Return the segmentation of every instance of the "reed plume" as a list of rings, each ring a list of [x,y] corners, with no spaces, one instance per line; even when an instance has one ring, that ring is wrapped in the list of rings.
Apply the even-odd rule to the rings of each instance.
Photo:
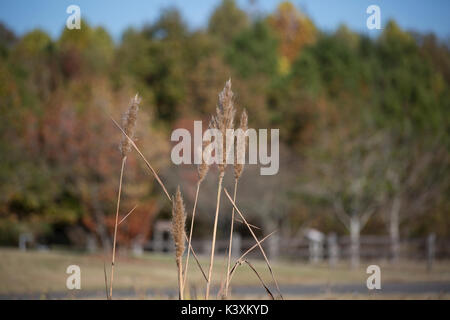
[[[127,154],[131,151],[131,146],[130,142],[128,138],[133,139],[135,133],[135,129],[137,118],[137,114],[139,107],[140,99],[137,93],[136,95],[131,101],[130,105],[128,109],[125,113],[122,118],[122,123],[123,129],[126,134],[122,138],[119,148],[122,156],[121,171],[120,170],[119,187],[116,208],[116,212],[114,232],[113,245],[112,260],[111,265],[110,290],[110,299],[112,299],[114,273],[115,259],[116,249],[117,231],[119,223],[118,221],[119,215],[120,202],[122,187],[123,174],[127,157]]]
[[[221,192],[223,179],[225,172],[228,154],[226,146],[231,144],[230,138],[226,134],[228,129],[233,129],[235,112],[233,101],[233,93],[231,89],[231,78],[226,83],[224,88],[219,95],[219,101],[216,110],[216,116],[212,118],[212,125],[221,132],[222,136],[221,146],[222,152],[222,158],[218,165],[219,172],[219,176],[217,197],[215,217],[213,231],[209,271],[205,297],[208,301],[209,295],[214,261],[214,257],[216,238]]]
[[[237,143],[235,147],[235,151],[234,172],[235,180],[238,180],[242,174],[244,167],[246,147],[247,147],[247,136],[245,135],[248,128],[248,116],[246,110],[244,109],[241,115],[240,122],[240,127],[241,131],[238,136]]]
[[[204,154],[205,146],[206,148],[209,144],[208,142],[204,141],[202,144],[202,148],[201,151],[200,149],[202,162],[201,163],[198,167],[197,169],[198,173],[198,182],[200,183],[203,181],[207,174],[209,170],[210,164],[210,159],[211,155],[210,153]],[[213,126],[212,120],[209,125],[210,130]]]
[[[173,200],[172,219],[172,234],[174,242],[175,248],[175,254],[178,271],[179,297],[180,300],[183,300],[183,295],[184,287],[183,289],[182,260],[182,256],[185,250],[185,240],[186,236],[185,231],[185,222],[186,218],[185,209],[179,186],[178,186],[175,197]]]
[[[212,118],[212,123],[213,127],[219,130],[222,136],[222,146],[218,146],[221,148],[222,158],[218,166],[220,175],[224,175],[228,157],[227,146],[231,145],[232,136],[227,137],[227,129],[233,129],[234,125],[235,110],[233,100],[234,95],[231,89],[231,78],[226,83],[224,88],[219,95],[219,102],[216,108],[216,116]]]
[[[246,146],[247,144],[246,132],[248,128],[248,117],[245,108],[241,115],[240,122],[240,131],[237,138],[237,143],[235,147],[234,175],[235,179],[233,201],[236,202],[237,188],[239,179],[242,174],[244,167]],[[233,231],[234,228],[235,210],[233,206],[230,228],[230,233],[228,251],[227,270],[224,297],[226,298],[228,294],[230,278],[229,276],[232,251]]]
[[[122,126],[127,136],[126,137],[124,134],[119,147],[123,158],[131,151],[131,144],[128,138],[129,136],[132,140],[134,139],[136,122],[137,120],[137,114],[139,107],[140,99],[137,93],[136,96],[132,99],[128,110],[124,114],[122,118]]]

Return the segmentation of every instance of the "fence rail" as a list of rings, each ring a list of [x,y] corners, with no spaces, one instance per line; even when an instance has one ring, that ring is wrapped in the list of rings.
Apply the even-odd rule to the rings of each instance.
[[[261,244],[272,260],[281,257],[293,260],[304,260],[313,263],[326,260],[333,264],[340,260],[349,260],[352,254],[351,245],[351,240],[349,236],[344,236],[338,237],[334,235],[329,235],[321,241],[314,241],[304,238],[296,238],[290,239],[286,238],[272,237]],[[427,260],[431,267],[434,259],[450,259],[450,239],[442,238],[438,238],[432,235],[426,237],[418,238],[402,239],[399,244],[399,259]],[[385,236],[373,236],[369,235],[360,237],[359,246],[359,258],[363,260],[392,259],[392,246],[390,238]],[[173,251],[173,246],[170,237],[151,241],[145,243],[144,250],[164,252]],[[238,235],[234,235],[232,255],[237,257],[255,244],[254,238],[242,238]],[[210,240],[194,240],[192,244],[195,250],[198,255],[210,255],[211,245]],[[221,239],[216,242],[216,254],[226,255],[228,248],[228,239]],[[249,257],[257,258],[261,257],[259,250],[253,250],[249,255]]]

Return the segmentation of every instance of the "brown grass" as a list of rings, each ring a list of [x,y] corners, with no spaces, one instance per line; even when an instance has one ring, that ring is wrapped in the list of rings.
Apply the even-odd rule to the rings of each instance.
[[[242,174],[244,168],[244,164],[240,162],[245,162],[246,140],[245,132],[247,131],[248,127],[248,117],[246,111],[244,110],[241,115],[240,124],[240,129],[243,131],[239,134],[235,148],[234,174],[235,178],[234,190],[233,197],[233,201],[236,202],[237,188],[239,179]],[[230,264],[231,260],[232,251],[233,231],[234,227],[235,213],[234,206],[232,209],[232,214],[230,226],[230,231],[228,251],[227,270],[226,276],[225,291],[224,295],[225,299],[228,296]]]
[[[173,200],[172,219],[172,234],[174,241],[176,262],[178,270],[179,299],[183,301],[183,284],[182,257],[185,250],[185,223],[186,217],[184,203],[181,194],[180,189],[178,186],[175,197]]]
[[[132,147],[136,150],[163,190],[168,200],[172,202],[173,208],[172,232],[175,245],[175,253],[178,275],[179,298],[183,299],[187,279],[189,259],[191,252],[206,281],[206,290],[205,297],[208,301],[212,279],[212,273],[214,264],[215,248],[222,187],[228,157],[227,146],[233,143],[234,136],[227,137],[227,129],[234,129],[234,122],[235,110],[233,102],[233,93],[231,89],[231,80],[228,80],[219,96],[219,100],[215,116],[211,118],[210,128],[218,129],[222,135],[222,145],[219,145],[219,150],[223,153],[218,165],[219,174],[217,196],[212,239],[208,275],[206,275],[191,244],[200,186],[206,176],[209,169],[208,159],[205,159],[202,151],[202,162],[198,167],[198,178],[190,228],[189,237],[185,233],[185,221],[186,217],[184,205],[179,187],[174,197],[170,196],[164,184],[154,169],[134,142],[134,128],[139,101],[137,96],[132,100],[132,104],[123,118],[122,124],[123,128],[111,117],[113,122],[123,134],[120,149],[122,156],[122,162],[117,203],[110,285],[109,287],[110,293],[109,298],[112,299],[112,286],[114,275],[115,251],[116,246],[117,228],[134,210],[136,206],[119,221],[120,193],[121,195],[123,173],[126,161],[126,156]],[[232,203],[232,216],[230,228],[230,233],[224,297],[228,296],[229,284],[237,266],[246,263],[258,277],[262,285],[270,297],[274,298],[272,294],[252,264],[243,258],[252,250],[259,246],[279,294],[282,297],[278,284],[273,274],[272,268],[260,243],[268,238],[272,233],[258,241],[252,229],[259,228],[248,223],[236,205],[237,187],[245,165],[238,162],[245,161],[246,139],[245,136],[242,144],[242,137],[238,137],[238,141],[235,151],[234,178],[235,178],[233,198],[231,198],[228,192],[224,189],[226,195]],[[256,241],[255,245],[244,253],[236,262],[232,269],[230,270],[233,237],[234,221],[240,222],[245,224]],[[240,128],[245,135],[248,126],[248,117],[245,109],[240,116]],[[183,270],[182,256],[185,250],[185,241],[188,241],[188,251],[184,271]],[[108,287],[105,267],[105,285],[107,291]],[[242,220],[234,218],[237,211]]]
[[[210,286],[212,278],[212,273],[214,262],[216,237],[220,204],[220,200],[223,180],[225,173],[226,165],[228,156],[226,147],[229,143],[226,134],[228,129],[233,129],[234,125],[234,121],[235,111],[233,103],[233,93],[231,90],[231,79],[226,82],[224,89],[219,95],[219,101],[218,106],[216,109],[216,115],[213,119],[213,126],[222,133],[222,161],[218,163],[219,172],[219,176],[217,196],[215,217],[214,220],[213,235],[211,249],[210,262],[208,276],[208,280],[206,290],[205,299],[209,300]]]
[[[114,273],[116,250],[117,233],[119,222],[118,222],[120,206],[120,201],[122,188],[123,174],[127,158],[127,154],[131,151],[130,142],[132,142],[134,136],[137,118],[137,114],[139,107],[140,99],[136,93],[136,96],[132,99],[129,107],[127,111],[123,116],[122,121],[123,129],[125,136],[123,136],[119,147],[122,155],[122,160],[120,174],[119,187],[116,208],[116,212],[114,232],[113,245],[112,257],[111,264],[111,273],[109,289],[110,289],[110,299],[112,299],[113,287]]]

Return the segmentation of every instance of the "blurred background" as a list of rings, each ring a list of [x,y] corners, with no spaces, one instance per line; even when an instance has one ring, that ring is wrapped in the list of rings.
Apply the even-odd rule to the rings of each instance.
[[[450,206],[449,196],[450,44],[449,2],[435,0],[432,5],[422,1],[377,1],[381,11],[381,30],[368,30],[366,9],[373,1],[332,1],[219,0],[205,1],[6,1],[0,2],[0,281],[0,297],[40,297],[44,293],[64,298],[67,263],[82,264],[84,289],[99,290],[103,287],[103,261],[110,258],[121,156],[118,147],[121,137],[107,114],[119,119],[137,91],[142,98],[138,121],[137,144],[161,175],[171,194],[179,184],[190,214],[196,189],[197,173],[195,165],[175,166],[170,160],[172,130],[179,128],[193,129],[193,120],[202,120],[205,129],[226,80],[231,78],[237,111],[248,110],[250,128],[280,128],[280,170],[276,176],[261,176],[257,165],[246,166],[239,185],[237,202],[250,223],[260,227],[258,237],[278,231],[264,243],[283,285],[312,285],[310,292],[293,289],[291,296],[329,293],[335,281],[358,285],[340,293],[339,298],[356,291],[367,295],[365,267],[372,262],[382,265],[391,283],[419,282],[431,288],[417,291],[448,295],[450,284]],[[171,208],[153,177],[148,174],[144,163],[133,152],[128,161],[124,177],[122,216],[137,204],[136,210],[119,229],[118,244],[120,250],[117,285],[126,294],[148,295],[147,289],[160,288],[161,297],[171,296],[164,289],[176,287],[176,271],[171,252],[170,225]],[[193,245],[206,267],[214,217],[217,170],[213,167],[201,189]],[[226,199],[222,199],[217,248],[218,255],[226,253],[231,207]],[[255,244],[245,227],[237,224],[234,256]],[[81,7],[81,30],[65,28],[67,7],[73,3]],[[236,279],[250,287],[258,282],[244,272]],[[224,180],[229,191],[233,187],[232,167]],[[406,295],[412,288],[398,291]],[[256,251],[251,258],[261,259]]]

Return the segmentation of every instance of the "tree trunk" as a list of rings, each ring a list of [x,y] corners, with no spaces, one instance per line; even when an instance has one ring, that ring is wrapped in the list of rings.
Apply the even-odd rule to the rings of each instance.
[[[278,232],[277,232],[267,239],[267,253],[270,260],[273,261],[277,260],[279,256],[280,252],[280,242],[281,240]],[[278,229],[277,223],[271,219],[267,218],[267,220],[264,224],[263,229],[265,234],[268,234],[274,230]]]
[[[351,245],[350,249],[351,259],[351,268],[355,268],[359,267],[360,255],[360,221],[358,217],[351,217],[350,222],[350,227]]]
[[[400,197],[394,197],[393,204],[390,213],[389,222],[390,240],[391,250],[392,262],[398,262],[399,258],[400,245],[399,224],[399,215],[401,204]]]
[[[336,233],[332,233],[328,235],[327,240],[328,256],[329,264],[331,267],[335,267],[337,263],[338,259],[339,251],[338,243]]]

